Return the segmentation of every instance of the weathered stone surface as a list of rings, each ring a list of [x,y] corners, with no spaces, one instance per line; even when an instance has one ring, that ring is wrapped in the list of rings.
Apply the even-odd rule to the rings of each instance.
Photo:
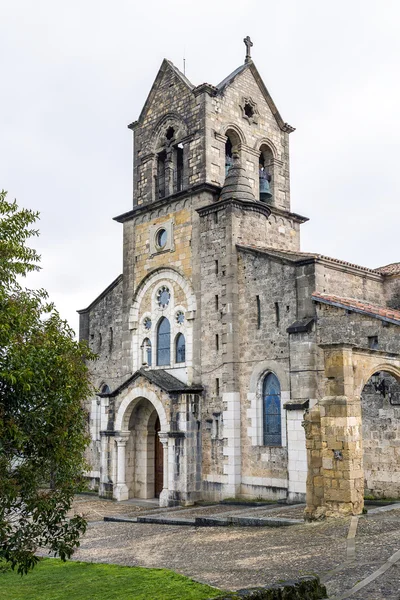
[[[366,410],[364,425],[360,400],[365,384],[375,371],[385,371],[400,379],[399,327],[396,319],[385,319],[382,309],[399,307],[399,273],[397,268],[369,269],[312,253],[300,252],[300,225],[307,219],[291,212],[289,172],[289,133],[293,130],[281,117],[251,60],[236,70],[218,86],[195,86],[168,61],[164,60],[138,121],[130,126],[134,133],[133,209],[115,219],[123,225],[123,273],[81,315],[80,333],[99,357],[91,367],[94,386],[112,391],[92,398],[88,404],[92,442],[88,457],[91,464],[90,481],[104,496],[149,498],[154,496],[157,476],[163,487],[160,498],[163,505],[237,497],[297,501],[307,499],[306,518],[361,513],[365,478],[368,493],[377,495],[398,494],[397,443],[397,409],[383,408],[373,418]],[[136,371],[160,368],[197,391],[168,391],[144,377],[120,389]],[[279,384],[274,414],[266,410],[272,401],[264,396],[266,375],[275,374]],[[259,168],[270,175],[271,200],[260,202]],[[375,313],[356,309],[364,302],[376,307]],[[160,339],[158,327],[169,322],[169,333]],[[184,356],[178,354],[177,342],[185,340]],[[158,351],[162,339],[168,344],[162,357]],[[372,465],[383,456],[380,472]],[[367,442],[363,458],[363,435]]]

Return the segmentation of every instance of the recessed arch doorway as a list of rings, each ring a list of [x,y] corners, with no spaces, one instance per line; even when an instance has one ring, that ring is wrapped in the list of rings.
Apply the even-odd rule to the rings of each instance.
[[[126,447],[126,467],[125,472],[129,498],[137,498],[148,499],[159,497],[164,487],[164,449],[159,434],[161,430],[160,417],[154,405],[146,398],[139,398],[135,403],[129,418],[129,435]]]

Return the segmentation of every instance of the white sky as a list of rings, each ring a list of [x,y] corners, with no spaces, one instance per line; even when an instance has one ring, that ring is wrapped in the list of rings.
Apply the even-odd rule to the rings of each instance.
[[[371,267],[399,261],[400,185],[400,77],[400,3],[396,0],[204,0],[195,3],[181,0],[67,0],[2,0],[0,6],[0,185],[22,206],[41,211],[41,236],[36,245],[42,255],[43,272],[28,279],[29,286],[45,286],[62,314],[77,331],[78,319],[75,311],[88,305],[122,270],[122,227],[111,218],[132,208],[132,134],[125,126],[137,118],[164,56],[181,68],[185,52],[187,77],[196,85],[205,81],[215,85],[245,60],[244,36],[250,35],[254,43],[251,54],[284,120],[297,128],[291,136],[292,210],[311,218],[302,228],[302,248]]]

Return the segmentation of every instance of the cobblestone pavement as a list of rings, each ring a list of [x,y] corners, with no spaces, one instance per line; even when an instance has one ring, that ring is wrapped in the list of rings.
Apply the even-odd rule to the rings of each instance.
[[[160,509],[151,505],[137,506],[131,503],[117,503],[99,500],[83,500],[79,497],[73,509],[88,515],[91,522],[75,558],[86,561],[168,568],[203,582],[225,589],[234,589],[264,584],[308,574],[318,574],[325,582],[330,598],[350,598],[354,600],[400,600],[400,561],[390,566],[388,570],[357,592],[349,596],[346,592],[380,568],[400,547],[400,509],[372,514],[359,518],[355,541],[355,558],[347,558],[347,538],[349,531],[350,517],[309,524],[302,524],[279,528],[217,527],[198,528],[190,526],[179,526],[152,524],[101,522],[102,517],[115,515],[134,516],[145,513],[160,514]],[[258,512],[273,510],[274,515],[298,518],[302,507],[260,508]],[[193,514],[223,514],[238,507],[219,507],[192,508]],[[182,509],[182,516],[191,512],[187,509]],[[173,511],[167,511],[179,514],[180,509]]]

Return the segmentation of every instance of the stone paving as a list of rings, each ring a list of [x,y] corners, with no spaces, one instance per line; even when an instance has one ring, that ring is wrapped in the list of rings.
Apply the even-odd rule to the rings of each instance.
[[[318,574],[327,586],[329,597],[336,600],[400,600],[400,561],[390,566],[388,570],[357,592],[349,595],[351,588],[379,569],[400,547],[400,507],[393,510],[372,512],[358,519],[355,540],[355,557],[350,559],[347,551],[350,517],[308,524],[304,523],[282,528],[232,527],[211,527],[177,526],[156,524],[101,522],[103,516],[158,514],[171,515],[186,514],[225,514],[239,507],[222,505],[181,509],[160,509],[150,504],[135,505],[131,502],[121,503],[79,497],[73,511],[86,513],[91,523],[74,558],[79,560],[151,567],[169,568],[200,581],[225,589],[235,589],[265,584],[309,574]],[[243,507],[246,511],[265,512],[287,518],[298,518],[303,507],[271,507]]]

